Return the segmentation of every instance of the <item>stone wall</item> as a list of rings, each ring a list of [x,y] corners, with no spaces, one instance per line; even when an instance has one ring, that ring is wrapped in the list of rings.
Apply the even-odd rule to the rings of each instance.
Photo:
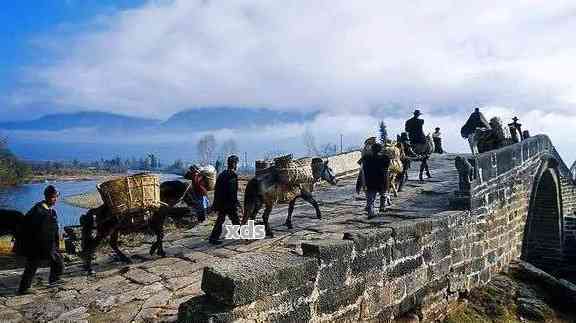
[[[229,258],[204,270],[202,289],[207,294],[180,305],[179,320],[201,322],[229,322],[246,320],[250,322],[280,322],[309,321],[322,322],[345,321],[391,321],[407,313],[415,313],[425,321],[442,318],[460,293],[488,282],[493,274],[506,268],[510,261],[520,255],[525,217],[523,203],[513,198],[500,207],[480,218],[468,211],[453,211],[430,218],[398,222],[376,229],[346,232],[341,240],[310,241],[301,245],[302,255],[286,252],[255,253]]]

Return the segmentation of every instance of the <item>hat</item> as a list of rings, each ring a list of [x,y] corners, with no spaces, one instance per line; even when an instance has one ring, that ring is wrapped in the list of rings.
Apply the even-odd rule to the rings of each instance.
[[[58,196],[59,194],[59,193],[53,185],[50,185],[46,187],[44,191],[44,196],[47,197]]]
[[[418,116],[422,114],[419,109],[417,109],[412,113],[416,116]]]
[[[233,163],[237,163],[239,162],[239,158],[235,155],[232,155],[228,157],[227,162],[228,164]]]
[[[511,119],[516,122],[516,121],[520,120],[515,116]]]

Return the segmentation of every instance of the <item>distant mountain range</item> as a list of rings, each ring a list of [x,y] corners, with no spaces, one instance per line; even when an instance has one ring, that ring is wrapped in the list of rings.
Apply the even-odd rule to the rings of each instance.
[[[95,111],[47,115],[33,120],[8,122],[0,122],[0,129],[11,130],[50,130],[55,131],[76,128],[121,129],[130,129],[159,127],[167,129],[186,129],[198,131],[203,131],[226,128],[235,129],[279,123],[303,122],[313,119],[316,113],[279,112],[266,109],[222,107],[212,107],[186,110],[176,113],[165,121],[135,117]]]

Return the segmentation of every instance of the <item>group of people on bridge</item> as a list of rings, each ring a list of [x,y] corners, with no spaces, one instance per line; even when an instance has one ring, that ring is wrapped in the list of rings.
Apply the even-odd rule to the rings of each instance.
[[[380,194],[380,212],[384,211],[387,206],[391,205],[391,195],[397,196],[397,192],[401,191],[403,185],[408,179],[408,171],[412,161],[420,161],[419,180],[423,181],[424,173],[429,179],[431,176],[428,161],[432,153],[444,153],[442,146],[442,140],[439,126],[432,135],[425,135],[423,128],[424,120],[419,118],[422,114],[420,110],[415,110],[412,117],[405,122],[405,131],[398,136],[396,142],[383,138],[383,142],[378,143],[375,136],[368,138],[364,143],[361,160],[361,170],[357,180],[356,189],[358,195],[364,187],[366,196],[366,205],[365,209],[369,218],[375,217],[374,206],[376,196]]]
[[[396,141],[384,140],[379,144],[374,136],[366,140],[358,163],[361,165],[356,187],[357,195],[364,189],[366,196],[366,210],[369,218],[375,217],[374,206],[376,196],[380,194],[380,212],[384,211],[387,205],[391,205],[390,199],[392,194],[396,196],[408,178],[408,171],[413,161],[420,161],[419,180],[423,181],[423,175],[431,177],[428,161],[432,153],[443,153],[440,128],[436,128],[433,135],[425,135],[423,128],[424,120],[419,118],[422,114],[419,110],[415,110],[412,117],[405,122],[405,131],[398,136]],[[64,267],[63,258],[60,252],[60,237],[57,214],[54,208],[60,193],[51,185],[44,190],[44,200],[34,205],[22,219],[20,239],[16,239],[15,252],[20,255],[26,257],[26,263],[19,287],[18,294],[28,294],[38,267],[47,261],[50,267],[49,284],[54,287],[59,284]],[[245,223],[247,217],[253,218],[264,201],[265,192],[253,193],[250,212],[243,212],[238,196],[238,176],[236,172],[239,160],[238,156],[232,155],[227,158],[227,168],[218,174],[215,185],[213,205],[209,206],[208,190],[197,166],[192,166],[184,177],[191,180],[191,194],[195,202],[192,205],[200,222],[205,221],[210,209],[218,214],[208,240],[209,244],[220,244],[225,221],[228,217],[234,226]],[[516,116],[508,127],[510,135],[506,134],[499,118],[492,118],[489,123],[479,110],[475,109],[461,130],[461,135],[469,140],[473,154],[481,152],[526,139],[529,135],[528,131],[523,132]],[[325,161],[318,164],[316,179],[324,179],[335,184],[335,177]],[[257,192],[266,184],[266,180],[254,179],[247,185]],[[314,205],[320,219],[318,206],[311,196],[310,192],[302,191],[300,196]],[[264,216],[267,237],[272,235],[267,222],[272,205],[268,205]],[[292,201],[290,205],[287,225],[291,228],[291,213],[294,206]],[[245,215],[240,220],[240,214]],[[0,229],[4,224],[0,223]]]

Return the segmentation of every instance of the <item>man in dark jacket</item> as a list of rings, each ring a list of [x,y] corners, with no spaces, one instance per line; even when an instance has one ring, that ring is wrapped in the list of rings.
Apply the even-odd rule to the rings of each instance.
[[[405,131],[409,134],[409,139],[412,145],[426,143],[426,138],[423,129],[424,120],[418,118],[421,114],[420,110],[415,110],[413,114],[414,116],[406,121],[405,126]]]
[[[470,115],[466,123],[461,129],[461,136],[466,139],[475,132],[477,128],[481,128],[492,129],[489,123],[481,112],[479,108],[475,108],[474,112]]]
[[[387,177],[387,171],[391,161],[385,156],[381,154],[382,146],[378,143],[372,145],[372,153],[364,159],[362,166],[365,179],[367,203],[366,206],[366,210],[369,218],[374,217],[373,206],[377,194],[380,194],[380,209],[383,209],[385,202],[385,192]]]
[[[227,169],[222,172],[218,177],[215,186],[213,208],[218,214],[213,230],[209,238],[209,242],[212,244],[221,244],[220,237],[222,232],[222,228],[227,215],[234,225],[240,225],[240,222],[238,212],[240,205],[237,195],[238,189],[238,180],[236,172],[237,166],[239,159],[237,156],[233,155],[227,158]]]
[[[56,211],[53,208],[55,205],[59,195],[54,186],[50,185],[44,190],[44,201],[37,203],[25,216],[22,228],[22,242],[18,251],[19,254],[27,258],[24,272],[22,276],[18,292],[20,294],[24,294],[29,293],[29,289],[36,272],[42,261],[48,260],[50,268],[49,284],[54,285],[58,282],[64,268],[63,260],[59,250],[59,229]]]

